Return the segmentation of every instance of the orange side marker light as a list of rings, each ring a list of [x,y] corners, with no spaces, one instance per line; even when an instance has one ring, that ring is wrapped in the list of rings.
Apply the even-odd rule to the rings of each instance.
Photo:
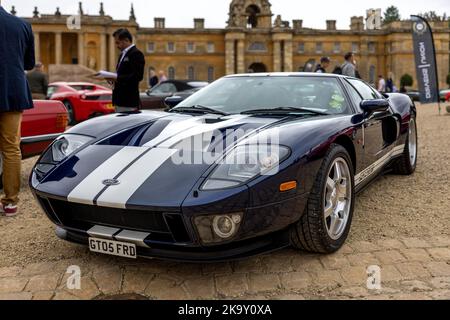
[[[297,181],[291,181],[283,183],[280,186],[280,192],[284,192],[292,190],[297,188]]]

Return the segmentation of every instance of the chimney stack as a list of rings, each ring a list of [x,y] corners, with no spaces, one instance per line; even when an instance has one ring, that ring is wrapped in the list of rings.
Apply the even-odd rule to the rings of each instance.
[[[194,21],[194,28],[197,29],[204,29],[205,27],[205,19],[201,18],[195,18]]]
[[[293,20],[293,29],[297,31],[302,29],[303,27],[303,20]]]
[[[327,20],[326,23],[326,29],[331,31],[332,30],[336,30],[336,20]]]
[[[157,29],[165,29],[165,18],[157,17],[158,18],[154,18],[154,28]]]
[[[353,31],[363,31],[364,29],[364,17],[360,16],[358,17],[355,16],[351,17],[351,22],[350,29]]]

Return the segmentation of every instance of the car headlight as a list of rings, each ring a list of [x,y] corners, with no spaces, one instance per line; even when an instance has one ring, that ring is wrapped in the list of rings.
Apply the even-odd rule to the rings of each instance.
[[[92,137],[71,134],[67,134],[61,136],[55,140],[42,156],[37,164],[36,163],[35,171],[37,174],[39,179],[43,178],[46,175],[60,162],[93,139]]]
[[[52,160],[55,162],[60,162],[68,156],[89,142],[93,138],[79,135],[63,135],[54,142],[51,147]]]
[[[291,150],[287,147],[278,145],[242,145],[237,147],[224,158],[222,160],[202,185],[201,190],[213,190],[237,187],[247,182],[260,175],[272,175],[277,173],[279,164],[289,156]]]

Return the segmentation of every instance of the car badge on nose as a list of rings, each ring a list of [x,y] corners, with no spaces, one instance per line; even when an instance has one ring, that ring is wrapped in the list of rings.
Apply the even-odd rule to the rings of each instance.
[[[102,183],[106,186],[112,186],[119,185],[120,183],[120,181],[116,179],[105,179],[107,180],[103,180]]]

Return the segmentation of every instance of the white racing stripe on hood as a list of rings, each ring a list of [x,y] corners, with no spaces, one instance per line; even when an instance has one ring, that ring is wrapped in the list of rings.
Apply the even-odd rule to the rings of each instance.
[[[243,123],[242,120],[250,117],[246,115],[238,115],[240,116],[235,116],[231,119],[215,123],[209,124],[204,123],[200,123],[196,126],[190,129],[179,132],[178,134],[172,135],[172,137],[165,141],[160,144],[159,147],[164,148],[170,148],[187,138],[206,133],[222,128],[225,128],[236,124]]]
[[[155,148],[149,151],[129,167],[118,179],[120,184],[113,186],[111,186],[102,193],[97,200],[97,205],[100,206],[125,209],[128,201],[132,196],[151,175],[167,160],[178,151],[176,150]]]
[[[145,144],[144,147],[153,147],[157,145],[165,140],[178,134],[186,130],[193,128],[202,124],[206,116],[200,117],[194,117],[187,120],[177,121],[175,120],[171,122],[163,129],[159,135],[152,140]]]
[[[68,201],[72,202],[92,205],[95,198],[105,187],[103,181],[107,179],[112,179],[116,176],[135,159],[148,150],[147,148],[135,147],[124,147],[108,159],[93,171],[72,190],[68,197]]]

